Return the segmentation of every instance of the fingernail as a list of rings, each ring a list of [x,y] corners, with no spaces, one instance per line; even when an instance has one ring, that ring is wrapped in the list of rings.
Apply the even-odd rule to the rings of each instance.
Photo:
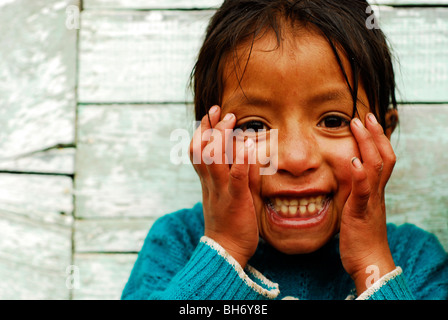
[[[218,106],[214,106],[209,110],[209,114],[213,114],[217,112],[218,110]]]
[[[361,128],[362,126],[363,128],[363,125],[361,121],[357,118],[356,118],[353,120],[355,125]]]
[[[351,161],[353,166],[358,169],[360,169],[362,166],[362,164],[360,160],[358,159],[360,158],[354,157],[353,157]]]
[[[229,120],[233,119],[234,115],[233,113],[230,113],[226,114],[226,115],[223,120],[225,121],[229,121]]]
[[[373,114],[370,113],[368,116],[368,118],[373,124],[377,124],[378,122],[376,118]]]

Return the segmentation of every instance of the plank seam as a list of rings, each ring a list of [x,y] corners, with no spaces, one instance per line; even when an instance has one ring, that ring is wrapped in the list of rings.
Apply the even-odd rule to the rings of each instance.
[[[24,171],[4,170],[0,170],[0,174],[5,174],[24,175],[30,175],[49,176],[63,176],[67,177],[74,178],[74,174],[68,173],[64,173],[46,172],[42,172]]]
[[[78,131],[79,113],[78,103],[79,101],[79,90],[80,68],[79,58],[80,56],[80,28],[76,30],[76,34],[75,71],[75,86],[74,90],[75,108],[74,138],[75,149],[73,174],[72,181],[72,187],[73,191],[72,198],[72,205],[73,209],[71,215],[72,213],[71,236],[70,261],[71,265],[75,265],[75,231],[76,233],[75,225],[77,204],[76,197],[76,181],[75,177],[77,170],[77,148],[79,129]],[[78,19],[82,19],[82,13],[84,10],[84,0],[79,0],[80,11],[81,13]],[[68,289],[68,300],[74,300],[74,294],[73,289]],[[79,21],[81,26],[82,21]]]

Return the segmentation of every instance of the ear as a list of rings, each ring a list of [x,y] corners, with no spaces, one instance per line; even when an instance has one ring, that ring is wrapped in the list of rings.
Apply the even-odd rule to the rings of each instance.
[[[386,114],[385,121],[386,119],[386,127],[385,134],[390,141],[390,139],[392,134],[398,124],[399,120],[398,111],[397,109],[389,109]]]

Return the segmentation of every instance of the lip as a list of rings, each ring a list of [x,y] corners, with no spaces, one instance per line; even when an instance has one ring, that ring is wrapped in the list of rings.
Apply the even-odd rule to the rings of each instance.
[[[325,188],[314,188],[298,189],[294,188],[293,190],[292,188],[288,190],[282,190],[269,192],[269,194],[264,195],[265,198],[282,197],[294,197],[298,198],[303,197],[310,197],[322,195],[327,195],[327,196],[331,194],[331,191],[327,191],[329,190]]]
[[[305,229],[315,227],[321,224],[325,221],[328,216],[329,209],[332,199],[332,195],[324,192],[309,191],[309,192],[297,194],[285,193],[274,195],[270,197],[308,197],[326,194],[326,198],[321,209],[314,215],[310,217],[294,218],[286,218],[282,217],[277,213],[273,207],[269,205],[267,201],[265,201],[265,209],[270,222],[274,225],[282,228]]]

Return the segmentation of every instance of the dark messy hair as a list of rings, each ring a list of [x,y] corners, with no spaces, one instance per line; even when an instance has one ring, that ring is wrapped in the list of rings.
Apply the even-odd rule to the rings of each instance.
[[[353,118],[356,114],[357,94],[360,80],[365,89],[370,107],[385,130],[386,126],[386,114],[389,108],[397,109],[394,73],[391,55],[385,36],[378,27],[368,28],[367,22],[372,12],[366,8],[370,5],[364,0],[226,0],[212,18],[206,31],[206,36],[191,76],[191,80],[194,92],[195,118],[200,121],[212,106],[221,104],[223,89],[223,59],[230,54],[236,55],[237,47],[244,42],[251,44],[270,30],[275,33],[278,46],[282,41],[281,32],[286,20],[293,25],[311,26],[318,30],[328,41],[332,48],[352,96],[353,100]],[[350,82],[341,60],[340,53],[345,54],[350,64],[353,77]]]

